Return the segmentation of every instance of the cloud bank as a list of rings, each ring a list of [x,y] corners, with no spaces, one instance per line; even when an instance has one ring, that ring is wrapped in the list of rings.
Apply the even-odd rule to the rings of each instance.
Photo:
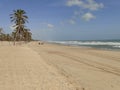
[[[66,5],[66,6],[70,7],[74,7],[72,6],[80,8],[79,9],[79,11],[76,11],[75,9],[74,13],[74,17],[77,17],[75,18],[79,17],[86,21],[89,21],[96,18],[95,14],[94,16],[93,13],[94,12],[95,12],[99,10],[100,9],[104,8],[104,4],[103,3],[99,3],[94,0],[67,0]],[[73,20],[72,21],[73,23]],[[75,21],[74,22],[75,24]]]
[[[68,0],[66,4],[66,5],[71,7],[72,6],[77,6],[83,9],[88,9],[92,11],[94,11],[104,7],[103,3],[98,3],[93,0]]]

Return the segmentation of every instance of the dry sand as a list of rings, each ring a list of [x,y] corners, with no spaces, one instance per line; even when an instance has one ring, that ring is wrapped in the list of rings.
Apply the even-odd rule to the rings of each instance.
[[[120,90],[120,52],[114,51],[97,50],[95,49],[77,47],[58,45],[52,44],[48,44],[38,45],[38,42],[32,42],[26,45],[18,45],[14,46],[7,42],[4,42],[0,44],[0,90]]]
[[[51,66],[54,66],[62,76],[66,77],[68,81],[69,82],[75,86],[76,90],[81,90],[82,87],[83,89],[84,90],[120,90],[120,52],[116,51],[99,50],[95,49],[78,47],[67,46],[51,44],[38,45],[38,43],[34,43],[34,42],[27,45],[35,51],[39,53],[39,54],[46,62],[48,64]]]
[[[41,57],[40,55],[31,49],[29,48],[25,45],[21,45],[13,46],[11,45],[7,42],[3,42],[0,46],[0,90],[75,90],[75,89],[72,84],[69,83],[65,77],[59,74],[55,68],[47,64],[46,63]]]

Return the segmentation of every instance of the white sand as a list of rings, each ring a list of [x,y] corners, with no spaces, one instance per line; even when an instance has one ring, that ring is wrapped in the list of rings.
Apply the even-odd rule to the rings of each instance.
[[[38,45],[38,42],[32,42],[26,45],[25,44],[21,45],[17,45],[19,44],[18,42],[16,46],[10,45],[12,44],[7,42],[4,42],[0,43],[0,90],[120,90],[120,52],[114,51],[97,50],[95,49],[85,48],[66,46],[59,45],[49,44]]]
[[[64,76],[60,75],[56,69],[54,67],[47,64],[40,55],[25,45],[18,46],[20,45],[14,46],[11,45],[7,42],[2,42],[2,43],[0,46],[0,90],[76,90],[73,86]]]
[[[120,52],[114,51],[97,50],[95,49],[83,48],[67,46],[57,45],[50,44],[38,45],[38,43],[33,43],[35,42],[31,43],[28,46],[34,50],[39,53],[39,54],[46,62],[48,64],[57,68],[59,73],[65,77],[66,77],[68,81],[72,83],[77,89],[78,90],[82,88],[80,87],[85,88],[82,90],[120,90]]]

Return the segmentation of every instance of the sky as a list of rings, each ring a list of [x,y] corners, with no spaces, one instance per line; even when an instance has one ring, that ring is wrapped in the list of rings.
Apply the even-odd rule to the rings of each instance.
[[[26,23],[26,27],[30,29],[32,33],[32,35],[34,39],[43,40],[95,40],[114,39],[120,39],[120,0],[1,0],[0,3],[0,27],[3,28],[5,33],[11,33],[13,30],[13,26],[12,28],[13,23],[11,23],[10,18],[10,14],[12,14],[14,10],[21,9],[25,10],[26,14],[29,18],[29,20],[28,18],[29,23]]]

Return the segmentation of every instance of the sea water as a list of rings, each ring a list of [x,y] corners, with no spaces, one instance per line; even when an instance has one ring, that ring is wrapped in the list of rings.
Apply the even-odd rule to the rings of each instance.
[[[52,43],[67,45],[76,46],[82,46],[96,48],[103,49],[116,50],[120,50],[120,40],[70,40],[66,41],[48,41]]]

